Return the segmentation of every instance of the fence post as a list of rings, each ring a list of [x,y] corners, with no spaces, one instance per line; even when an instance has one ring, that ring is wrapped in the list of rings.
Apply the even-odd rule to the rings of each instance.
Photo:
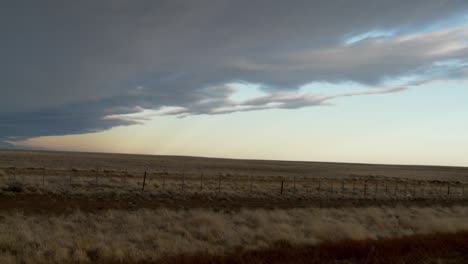
[[[145,169],[144,176],[142,186],[142,193],[144,191],[146,180],[147,175],[147,171]]]
[[[97,188],[98,184],[98,180],[99,168],[96,168],[95,175],[95,185]]]
[[[283,195],[283,194],[284,180],[281,180],[281,185],[280,194]]]
[[[165,190],[166,178],[166,177],[168,174],[169,173],[165,170],[163,174],[163,180],[162,189]]]
[[[43,190],[45,186],[45,173],[46,169],[44,165],[42,172],[42,186]]]
[[[367,196],[367,180],[365,180],[364,187],[364,196]]]
[[[185,173],[183,170],[182,175],[182,186],[181,187],[183,193],[185,190]]]
[[[219,174],[218,177],[218,193],[220,193],[221,189],[221,174]]]
[[[331,188],[330,195],[334,194],[334,181],[335,180],[331,179],[331,187],[330,185]]]
[[[72,175],[74,174],[74,170],[73,167],[69,173],[69,186],[71,186],[72,182]]]
[[[297,191],[296,186],[296,175],[294,175],[293,178],[293,187],[295,193]]]
[[[398,193],[398,180],[395,180],[394,197],[395,196],[396,197]]]
[[[200,191],[204,190],[203,189],[203,179],[204,175],[202,171],[200,178]]]

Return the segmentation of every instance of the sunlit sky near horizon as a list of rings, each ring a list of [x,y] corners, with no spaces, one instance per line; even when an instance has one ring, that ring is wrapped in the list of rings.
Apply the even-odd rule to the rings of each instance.
[[[0,53],[6,62],[0,68],[0,148],[27,148],[55,150],[201,156],[232,158],[468,166],[468,1],[340,1],[128,1],[117,1],[76,1],[66,5],[59,1],[20,1],[2,5],[0,13],[2,41]]]

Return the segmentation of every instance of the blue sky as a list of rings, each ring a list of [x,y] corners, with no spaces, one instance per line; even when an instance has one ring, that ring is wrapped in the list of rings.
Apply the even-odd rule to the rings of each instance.
[[[377,5],[372,1],[362,0],[351,3],[338,1],[299,1],[292,3],[276,1],[205,1],[196,4],[187,2],[178,4],[140,1],[100,2],[84,1],[73,6],[62,6],[56,1],[46,1],[42,6],[10,4],[1,18],[10,25],[5,29],[0,51],[7,59],[9,67],[1,67],[2,85],[0,139],[4,147],[81,151],[184,155],[238,158],[380,163],[452,165],[468,166],[468,158],[464,152],[468,147],[467,99],[468,53],[468,4],[463,1],[385,1]]]

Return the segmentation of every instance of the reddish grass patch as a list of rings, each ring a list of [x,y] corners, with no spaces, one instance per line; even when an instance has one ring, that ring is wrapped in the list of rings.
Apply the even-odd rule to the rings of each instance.
[[[162,259],[157,262],[160,263],[193,264],[191,263],[208,264],[220,263],[227,264],[246,264],[269,263],[375,263],[380,264],[413,263],[468,263],[468,233],[447,234],[421,235],[393,239],[358,241],[344,241],[336,243],[327,243],[315,246],[307,245],[292,245],[287,242],[278,242],[269,248],[254,250],[239,250],[224,256],[217,256],[204,253],[179,255]]]

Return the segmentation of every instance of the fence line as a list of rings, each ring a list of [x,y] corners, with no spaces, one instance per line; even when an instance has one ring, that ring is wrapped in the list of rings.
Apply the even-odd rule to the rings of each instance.
[[[251,195],[267,194],[271,196],[284,195],[300,197],[357,198],[376,198],[395,199],[399,198],[456,199],[468,199],[466,188],[467,183],[457,181],[417,180],[398,178],[383,178],[367,179],[345,178],[325,178],[303,177],[296,176],[284,177],[220,174],[212,175],[201,172],[198,177],[184,171],[170,173],[166,171],[152,173],[146,170],[142,172],[116,171],[97,168],[93,170],[80,170],[73,168],[67,170],[61,169],[50,169],[45,167],[39,168],[10,168],[2,169],[7,175],[0,184],[0,189],[8,191],[11,183],[21,183],[27,186],[33,185],[37,188],[48,189],[53,189],[60,185],[60,177],[67,190],[92,187],[103,189],[117,189],[128,190],[137,189],[139,185],[142,192],[165,192],[178,193],[175,187],[179,181],[180,193],[197,194],[208,193],[234,195],[238,194]],[[142,181],[138,184],[138,177],[143,177]],[[66,174],[68,178],[68,184],[66,184],[67,177],[63,178]],[[27,179],[38,179],[31,181]],[[94,185],[92,180],[94,176]]]

